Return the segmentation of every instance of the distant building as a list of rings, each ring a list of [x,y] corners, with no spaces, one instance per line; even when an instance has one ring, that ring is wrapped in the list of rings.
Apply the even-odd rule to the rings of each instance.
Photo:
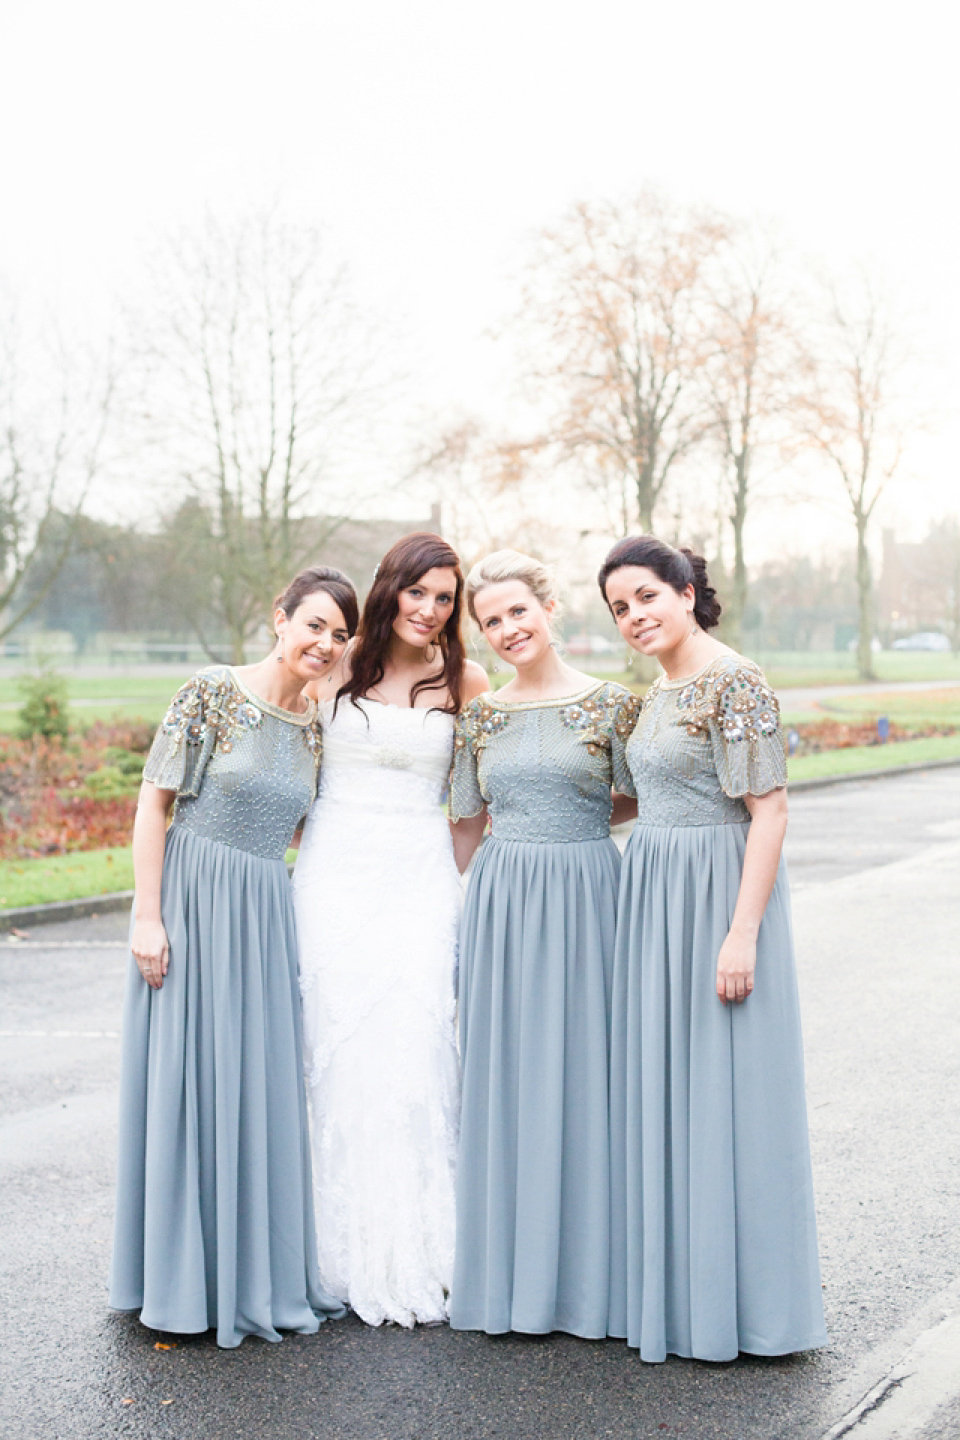
[[[877,628],[885,639],[923,630],[941,629],[949,608],[949,577],[933,558],[930,539],[922,543],[909,543],[898,540],[893,529],[885,528],[882,532],[882,565],[876,589],[876,610]]]
[[[422,531],[441,535],[441,506],[434,503],[428,517],[417,520],[385,519],[346,519],[336,524],[332,532],[319,546],[316,556],[311,558],[311,563],[333,566],[343,570],[354,583],[362,596],[369,589],[375,568],[382,556],[403,536]]]

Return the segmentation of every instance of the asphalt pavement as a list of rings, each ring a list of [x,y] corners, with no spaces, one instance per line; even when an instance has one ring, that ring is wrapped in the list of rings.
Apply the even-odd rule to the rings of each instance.
[[[667,1435],[709,1440],[815,1440],[847,1433],[860,1440],[883,1434],[950,1440],[960,1435],[960,1354],[955,1383],[942,1339],[960,1316],[960,1128],[960,768],[882,779],[800,794],[792,800],[788,845],[805,1024],[808,1090],[830,1347],[811,1355],[713,1365],[674,1359],[648,1367],[620,1342],[585,1342],[562,1336],[490,1338],[438,1328],[371,1330],[352,1318],[275,1346],[249,1339],[236,1351],[219,1351],[212,1338],[159,1335],[105,1308],[105,1284],[110,1251],[118,1043],[127,920],[114,915],[37,928],[23,942],[0,941],[0,1263],[4,1319],[0,1356],[0,1435],[9,1440],[68,1440],[107,1437],[196,1440],[241,1436],[267,1440],[487,1440],[658,1440]],[[875,1389],[915,1416],[906,1429],[882,1430],[885,1397],[859,1419],[858,1405]]]

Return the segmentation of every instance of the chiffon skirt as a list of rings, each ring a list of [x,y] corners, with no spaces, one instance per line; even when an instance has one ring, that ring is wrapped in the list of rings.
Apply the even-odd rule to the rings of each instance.
[[[647,1361],[662,1361],[667,1353],[716,1361],[733,1360],[740,1350],[770,1357],[826,1344],[805,1104],[802,1045],[787,880],[783,863],[760,928],[754,992],[742,1005],[724,1006],[715,993],[716,958],[731,923],[740,883],[748,823],[684,828],[636,827],[627,846],[622,873],[613,993],[611,1060],[612,1245],[610,1335],[626,1339]]]
[[[322,1293],[318,1282],[302,1060],[296,945],[288,878],[284,864],[202,838],[175,825],[168,834],[163,876],[162,913],[170,944],[169,971],[159,992],[148,987],[131,957],[124,1009],[116,1228],[109,1304],[118,1310],[139,1310],[142,1323],[157,1330],[196,1334],[215,1326],[220,1346],[235,1347],[249,1333],[276,1342],[282,1328],[312,1334],[324,1318],[344,1314],[341,1306]]]
[[[564,1331],[591,1339],[605,1336],[607,1326],[609,1254],[608,1025],[619,864],[617,848],[608,840],[548,844],[499,841],[494,837],[482,847],[469,885],[462,924],[460,987],[462,1087],[461,1134],[457,1182],[457,1238],[450,1325],[492,1333]]]

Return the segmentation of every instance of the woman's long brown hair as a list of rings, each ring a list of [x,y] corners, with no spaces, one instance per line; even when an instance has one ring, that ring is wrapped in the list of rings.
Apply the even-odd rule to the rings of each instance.
[[[337,702],[346,695],[354,704],[378,685],[384,676],[389,646],[399,606],[399,592],[417,583],[430,569],[441,568],[453,570],[456,576],[456,589],[453,609],[437,640],[443,659],[442,672],[433,678],[426,677],[411,688],[409,703],[413,706],[420,691],[446,689],[450,699],[446,705],[434,707],[446,713],[458,714],[461,704],[465,652],[461,631],[463,581],[458,554],[444,541],[432,533],[419,532],[401,538],[382,558],[364,605],[356,642],[350,656],[350,677],[338,690]]]

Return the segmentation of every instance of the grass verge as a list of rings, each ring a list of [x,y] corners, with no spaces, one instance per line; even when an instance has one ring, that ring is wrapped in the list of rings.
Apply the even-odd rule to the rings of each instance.
[[[934,760],[960,758],[960,733],[898,742],[880,746],[867,746],[833,750],[811,755],[791,757],[788,762],[789,779],[794,781],[804,779],[823,778],[889,768]]]
[[[0,911],[25,906],[87,898],[116,891],[132,889],[134,884],[131,848],[127,846],[105,850],[80,852],[32,859],[0,861]],[[298,852],[292,849],[287,852],[286,863],[294,863]]]
[[[104,850],[77,852],[31,859],[0,861],[0,909],[6,910],[25,906],[79,899],[133,888],[132,852],[128,846]]]

